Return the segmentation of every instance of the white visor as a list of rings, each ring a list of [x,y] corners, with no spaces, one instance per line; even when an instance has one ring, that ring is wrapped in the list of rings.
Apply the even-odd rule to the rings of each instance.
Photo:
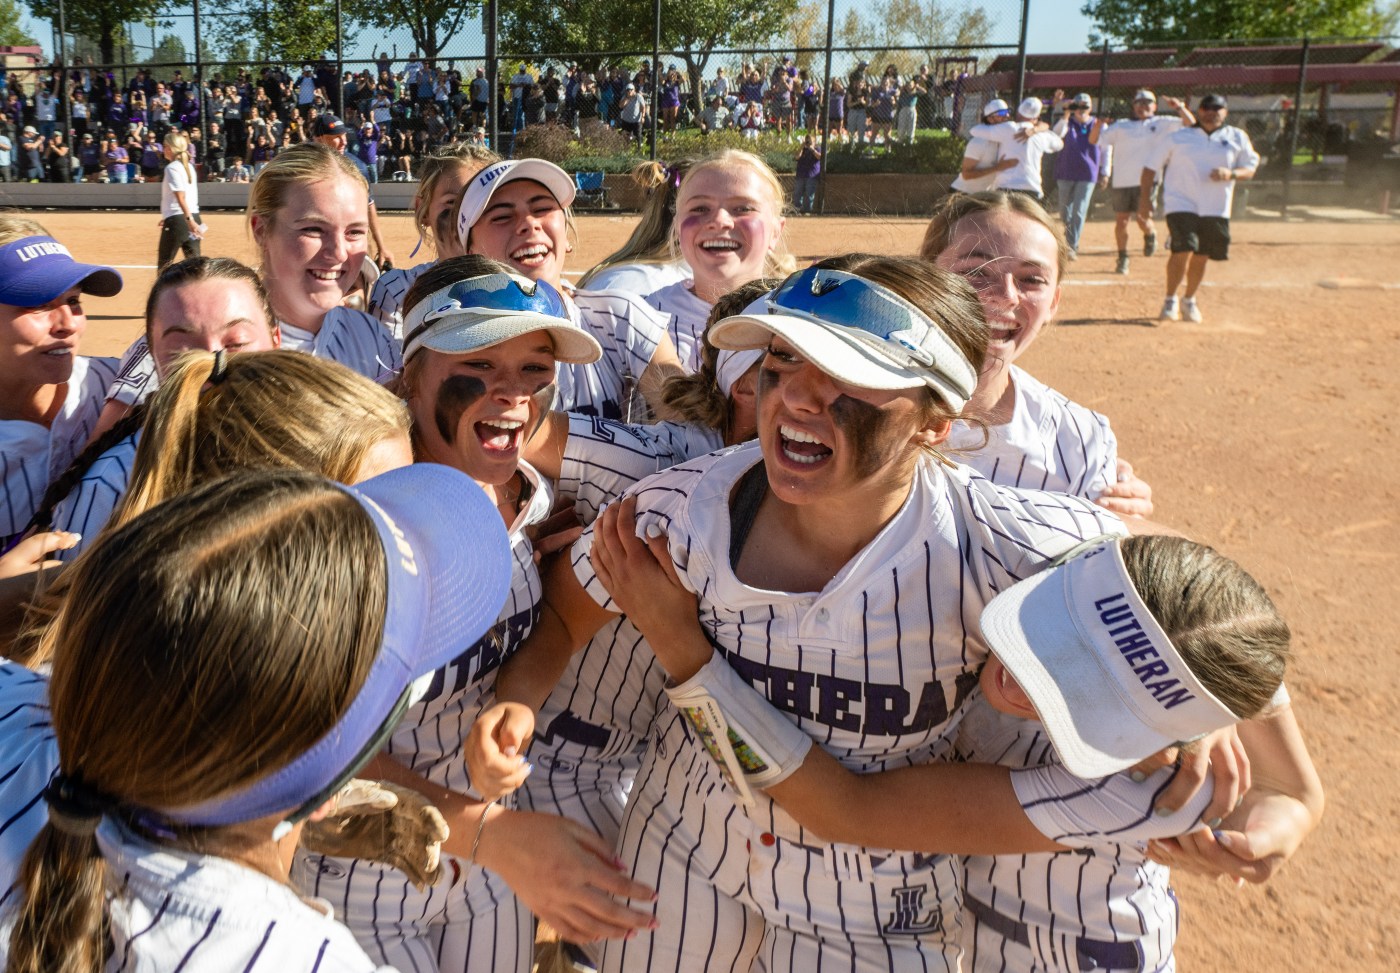
[[[1021,581],[992,600],[981,616],[983,634],[993,652],[1030,700],[1065,766],[1078,777],[1094,780],[1126,769],[1162,749],[1235,723],[1239,718],[1209,692],[1193,674],[1142,601],[1123,563],[1119,539],[1107,539],[1063,563]]]

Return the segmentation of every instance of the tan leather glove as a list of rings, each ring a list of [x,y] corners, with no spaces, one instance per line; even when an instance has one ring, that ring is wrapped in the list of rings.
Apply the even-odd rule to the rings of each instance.
[[[311,852],[339,857],[367,859],[391,865],[405,873],[420,891],[438,881],[442,874],[440,855],[441,843],[449,836],[449,829],[439,810],[417,791],[387,782],[353,779],[332,800],[332,810],[322,820],[306,822],[301,837],[300,846]]]

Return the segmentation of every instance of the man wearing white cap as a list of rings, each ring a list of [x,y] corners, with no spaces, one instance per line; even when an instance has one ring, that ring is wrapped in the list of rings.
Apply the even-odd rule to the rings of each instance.
[[[1178,114],[1174,116],[1156,116],[1156,96],[1150,89],[1139,89],[1134,96],[1132,118],[1115,121],[1100,133],[1098,142],[1112,150],[1107,163],[1115,217],[1115,237],[1118,253],[1116,273],[1127,274],[1129,269],[1128,242],[1128,221],[1135,217],[1144,235],[1144,256],[1151,256],[1156,252],[1157,241],[1149,204],[1147,218],[1139,216],[1140,187],[1142,170],[1161,139],[1179,130],[1183,124],[1194,125],[1195,119],[1184,102],[1175,98],[1165,98],[1165,104]]]
[[[1015,166],[1017,160],[1010,158],[1000,159],[999,146],[996,142],[974,136],[969,139],[964,151],[960,175],[951,184],[951,190],[966,193],[973,193],[992,189],[997,173]],[[1010,117],[1010,107],[1000,98],[989,101],[983,108],[981,117],[984,124],[993,125],[1008,121]]]
[[[1228,260],[1229,224],[1235,181],[1252,179],[1261,160],[1246,131],[1226,124],[1228,108],[1224,95],[1207,94],[1199,104],[1197,125],[1177,131],[1160,142],[1142,171],[1139,216],[1144,219],[1149,212],[1151,186],[1160,171],[1167,170],[1163,185],[1163,204],[1171,237],[1171,256],[1167,267],[1166,297],[1158,319],[1165,321],[1184,319],[1198,324],[1204,319],[1195,299],[1210,260]],[[1179,308],[1177,294],[1184,278],[1186,290]]]
[[[1017,109],[1017,121],[992,125],[984,124],[973,127],[968,133],[974,137],[987,139],[998,144],[1001,156],[1016,163],[996,173],[993,189],[1024,193],[1043,201],[1043,189],[1041,167],[1044,156],[1060,151],[1064,144],[1062,138],[1038,121],[1045,105],[1039,98],[1029,97],[1021,102]]]

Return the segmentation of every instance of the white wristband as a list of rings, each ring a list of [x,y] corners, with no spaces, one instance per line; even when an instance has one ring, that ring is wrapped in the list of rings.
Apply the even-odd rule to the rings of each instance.
[[[688,681],[666,691],[669,698],[687,720],[741,802],[750,807],[756,803],[751,788],[763,789],[783,781],[799,768],[812,744],[812,739],[748,683],[718,654]]]

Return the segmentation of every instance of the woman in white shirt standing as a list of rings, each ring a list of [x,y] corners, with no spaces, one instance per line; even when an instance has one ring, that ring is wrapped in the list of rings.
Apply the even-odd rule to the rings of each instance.
[[[201,256],[200,241],[205,230],[199,216],[198,189],[196,174],[189,157],[189,139],[182,133],[173,130],[164,138],[163,151],[166,162],[162,184],[161,213],[161,232],[157,266],[164,267],[174,259],[177,251],[182,251],[185,259]]]

